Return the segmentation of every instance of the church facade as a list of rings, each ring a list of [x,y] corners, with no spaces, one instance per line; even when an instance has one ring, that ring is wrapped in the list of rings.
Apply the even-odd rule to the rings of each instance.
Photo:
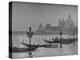
[[[70,14],[67,19],[68,20],[64,20],[64,18],[60,19],[59,18],[59,22],[58,26],[51,26],[50,24],[46,24],[44,28],[43,26],[40,22],[40,26],[39,24],[37,31],[38,33],[47,34],[59,34],[61,32],[64,34],[72,34],[74,32],[76,35],[78,31],[78,30],[76,26],[75,26],[71,16]]]

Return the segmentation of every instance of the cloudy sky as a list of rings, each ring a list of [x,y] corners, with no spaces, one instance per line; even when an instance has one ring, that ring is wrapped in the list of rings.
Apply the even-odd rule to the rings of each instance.
[[[78,7],[76,6],[60,5],[54,5],[40,4],[35,4],[27,3],[23,3],[19,2],[21,3],[15,2],[14,1],[12,8],[12,30],[15,31],[24,31],[28,30],[28,27],[31,26],[32,26],[32,30],[36,30],[39,24],[42,23],[43,26],[46,26],[44,25],[48,23],[51,24],[53,26],[57,26],[59,22],[58,23],[59,19],[60,18],[64,18],[66,20],[69,14],[71,14],[71,16],[75,25],[77,25],[78,21]]]

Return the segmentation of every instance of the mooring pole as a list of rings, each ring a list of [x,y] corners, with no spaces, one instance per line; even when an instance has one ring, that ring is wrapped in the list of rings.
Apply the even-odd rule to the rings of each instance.
[[[60,30],[60,48],[62,48],[62,32]]]
[[[73,30],[73,40],[75,38],[75,34]]]
[[[73,30],[73,47],[75,44],[75,34]]]
[[[31,40],[32,36],[31,31],[31,27],[29,27],[29,43],[31,46]]]
[[[29,38],[29,45],[30,43],[29,50],[29,57],[32,57],[31,48],[30,50],[31,46],[31,38]]]

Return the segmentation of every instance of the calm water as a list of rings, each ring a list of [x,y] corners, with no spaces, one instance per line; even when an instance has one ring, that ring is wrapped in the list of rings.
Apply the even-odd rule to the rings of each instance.
[[[57,47],[59,48],[38,48],[36,51],[32,52],[33,57],[39,57],[52,56],[57,56],[70,55],[77,55],[78,53],[77,42],[74,43],[76,44],[71,44],[67,45],[63,44],[62,47],[64,48]],[[12,53],[13,58],[24,58],[29,57],[28,52],[23,52],[25,53]]]
[[[78,53],[78,42],[77,41],[73,44],[74,43],[70,44],[62,44],[62,48],[61,49],[58,43],[58,48],[43,48],[41,47],[36,50],[37,51],[32,51],[33,58],[34,57],[39,57],[52,56],[56,56],[69,55],[77,55]],[[13,46],[18,46],[16,47],[24,48],[22,47],[26,48],[26,46],[22,45],[21,42],[29,43],[29,40],[27,36],[26,35],[26,34],[22,35],[13,35],[13,41],[12,39],[13,43],[12,42]],[[43,35],[45,36],[33,36],[31,43],[34,44],[39,44],[37,43],[42,44],[46,44],[44,41],[44,39],[46,39],[50,41],[50,39],[51,41],[53,37],[54,38],[56,36],[59,38],[59,35],[46,35],[47,36]],[[22,53],[12,53],[12,57],[15,58],[24,58],[29,57],[28,52],[24,52]],[[67,38],[71,38],[74,36],[64,35],[63,36],[63,37]]]

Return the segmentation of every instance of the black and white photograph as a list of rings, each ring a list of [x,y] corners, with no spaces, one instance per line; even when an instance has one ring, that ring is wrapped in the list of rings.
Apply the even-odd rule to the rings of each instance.
[[[50,57],[59,56],[74,55],[78,55],[78,6],[76,5],[57,4],[41,3],[26,2],[22,2],[14,1],[9,3],[9,55],[10,55],[9,57],[14,59],[21,58],[26,58],[43,57]]]

